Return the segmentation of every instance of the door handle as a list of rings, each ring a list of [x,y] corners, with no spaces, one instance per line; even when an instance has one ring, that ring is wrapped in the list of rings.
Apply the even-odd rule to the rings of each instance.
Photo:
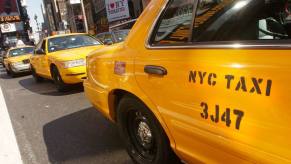
[[[151,65],[146,65],[144,68],[144,72],[148,74],[152,74],[164,76],[165,75],[167,75],[167,71],[164,67]]]

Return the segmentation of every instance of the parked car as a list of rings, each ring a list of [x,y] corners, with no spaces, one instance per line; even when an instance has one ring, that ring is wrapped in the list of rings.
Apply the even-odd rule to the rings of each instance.
[[[4,56],[4,66],[8,75],[10,75],[14,78],[16,74],[24,72],[30,72],[30,62],[29,58],[30,58],[34,51],[34,47],[32,46],[24,46],[20,47],[10,48]]]
[[[285,6],[291,2],[274,0],[266,1],[242,1],[178,0],[155,0],[150,3],[131,30],[125,42],[111,46],[95,52],[87,58],[88,77],[84,82],[85,94],[95,107],[106,117],[117,124],[121,136],[131,158],[137,163],[143,164],[148,163],[156,164],[173,162],[177,159],[176,155],[186,163],[291,163],[291,135],[290,131],[291,119],[291,85],[291,51],[290,47],[291,33],[290,22],[286,21]]]
[[[113,30],[115,31],[101,33],[96,36],[99,40],[101,40],[104,44],[109,45],[121,42],[125,41],[124,40],[127,36],[129,32],[129,30]]]
[[[85,63],[86,57],[91,51],[99,49],[103,47],[100,41],[86,34],[78,33],[69,34],[59,35],[48,37],[43,39],[37,44],[34,55],[31,58],[31,66],[32,74],[36,82],[41,82],[44,78],[48,79],[52,79],[56,84],[59,91],[63,91],[67,90],[68,84],[73,84],[80,83],[87,77]]]

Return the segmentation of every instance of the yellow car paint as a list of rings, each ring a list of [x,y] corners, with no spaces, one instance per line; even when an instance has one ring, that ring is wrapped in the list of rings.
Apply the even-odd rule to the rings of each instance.
[[[187,163],[232,163],[236,162],[243,163],[291,163],[291,129],[290,90],[291,77],[289,76],[291,68],[291,51],[287,49],[214,49],[200,48],[176,49],[148,49],[145,45],[152,27],[161,10],[161,6],[165,6],[166,0],[156,0],[151,2],[137,21],[124,43],[107,47],[93,53],[87,57],[87,66],[88,78],[84,82],[85,94],[92,104],[110,120],[116,121],[115,112],[116,106],[115,99],[121,94],[130,93],[142,101],[154,114],[159,121],[170,140],[171,146],[178,156]],[[165,76],[147,75],[144,71],[145,65],[157,65],[166,68],[169,73]],[[223,111],[231,111],[230,119],[232,122],[228,125],[222,121],[215,123],[215,117],[211,122],[210,115],[214,116],[217,108]],[[120,73],[115,72],[116,62],[125,64],[125,70]],[[239,125],[236,124],[240,110],[243,111],[243,116]],[[207,108],[209,113],[207,120],[203,109]]]
[[[78,66],[69,68],[65,68],[64,63],[64,62],[77,60],[81,59],[85,60],[87,55],[92,51],[103,47],[103,45],[100,45],[88,46],[76,48],[61,50],[53,52],[49,52],[48,49],[48,43],[49,39],[62,37],[74,35],[85,35],[87,34],[79,33],[73,33],[69,34],[57,35],[45,38],[43,42],[45,42],[45,54],[34,54],[31,58],[31,63],[37,74],[42,77],[49,79],[52,79],[51,68],[52,65],[56,66],[59,72],[64,83],[69,84],[74,84],[83,82],[83,79],[85,79],[87,75],[86,72],[86,67],[84,66]]]

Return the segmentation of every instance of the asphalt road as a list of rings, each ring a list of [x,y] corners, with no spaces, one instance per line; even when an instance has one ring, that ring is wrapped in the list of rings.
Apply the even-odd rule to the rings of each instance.
[[[21,75],[15,78],[8,77],[5,71],[0,65],[0,85],[3,91],[11,121],[13,126],[20,151],[23,163],[28,164],[65,163],[103,164],[127,164],[132,163],[126,152],[119,136],[115,125],[106,119],[96,110],[92,106],[86,99],[83,92],[82,86],[74,86],[72,91],[67,93],[61,93],[57,92],[56,88],[51,81],[45,81],[39,84],[35,83],[31,75]]]

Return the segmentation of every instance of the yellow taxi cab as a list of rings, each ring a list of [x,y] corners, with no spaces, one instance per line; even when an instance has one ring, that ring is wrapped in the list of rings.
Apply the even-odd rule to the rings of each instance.
[[[27,72],[30,72],[30,61],[29,59],[32,55],[34,51],[34,47],[32,46],[20,46],[22,47],[17,47],[11,48],[9,49],[4,57],[4,66],[8,75],[10,75],[14,78],[17,73]]]
[[[101,42],[94,38],[86,34],[80,33],[69,34],[59,35],[48,37],[40,41],[36,47],[34,55],[31,58],[31,66],[32,74],[36,82],[39,82],[43,80],[43,78],[52,79],[56,84],[59,91],[63,91],[67,90],[67,86],[71,84],[75,84],[80,83],[87,77],[86,72],[85,61],[87,54],[94,50],[102,47]]]
[[[169,163],[175,161],[175,155],[186,163],[291,163],[291,94],[291,25],[290,0],[254,0],[156,0],[151,2],[139,18],[124,43],[96,51],[87,57],[87,78],[84,82],[86,96],[98,110],[111,120],[116,122],[129,154],[136,163]]]

